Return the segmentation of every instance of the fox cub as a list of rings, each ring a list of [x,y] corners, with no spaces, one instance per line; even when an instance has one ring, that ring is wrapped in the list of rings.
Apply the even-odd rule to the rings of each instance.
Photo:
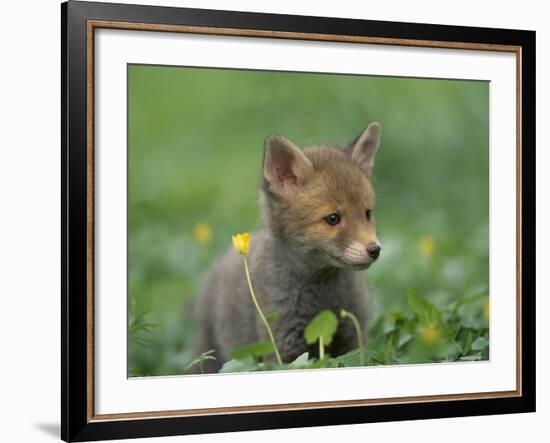
[[[379,256],[381,248],[376,235],[374,216],[375,196],[371,176],[380,137],[380,124],[372,123],[346,148],[325,145],[300,148],[282,136],[272,135],[266,139],[260,200],[263,228],[252,234],[248,259],[252,281],[260,306],[265,314],[276,312],[280,314],[271,325],[283,362],[290,362],[306,351],[315,356],[318,347],[308,347],[304,338],[304,328],[320,312],[328,308],[337,314],[344,309],[356,315],[363,326],[367,320],[367,282],[359,271],[367,269]],[[217,372],[234,348],[252,343],[269,341],[266,330],[257,313],[250,297],[241,257],[232,247],[214,266],[207,278],[195,312],[198,329],[194,349],[195,356],[213,348],[217,360],[205,360],[204,372]],[[351,322],[341,322],[327,352],[334,356],[353,350],[357,342]]]

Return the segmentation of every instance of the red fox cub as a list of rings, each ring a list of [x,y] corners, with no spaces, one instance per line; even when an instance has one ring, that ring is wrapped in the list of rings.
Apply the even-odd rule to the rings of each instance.
[[[283,136],[273,135],[266,139],[260,202],[263,228],[252,234],[248,261],[256,295],[264,313],[278,312],[278,316],[271,327],[283,361],[290,362],[306,351],[315,356],[317,349],[308,347],[304,339],[304,328],[319,312],[328,309],[336,313],[344,309],[356,315],[363,326],[366,322],[368,298],[365,278],[359,271],[367,269],[379,256],[381,247],[376,235],[374,214],[375,196],[371,176],[380,137],[380,125],[372,122],[348,147],[323,145],[300,148]],[[251,300],[243,268],[242,257],[232,248],[218,260],[208,275],[196,309],[197,333],[194,350],[195,357],[211,349],[215,350],[216,361],[206,360],[204,368],[206,372],[216,372],[228,360],[233,349],[251,343],[268,341],[266,331]],[[341,322],[328,351],[333,357],[347,352],[355,348],[356,338],[351,322]]]

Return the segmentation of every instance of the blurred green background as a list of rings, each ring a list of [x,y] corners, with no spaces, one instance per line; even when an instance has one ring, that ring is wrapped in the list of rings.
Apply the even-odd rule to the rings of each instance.
[[[438,306],[445,306],[463,296],[485,295],[465,315],[474,323],[487,308],[488,280],[489,83],[485,82],[255,71],[128,65],[128,279],[129,339],[128,376],[181,374],[191,359],[190,345],[195,330],[189,309],[214,258],[230,246],[233,233],[255,230],[259,222],[257,199],[260,180],[264,138],[271,133],[282,134],[299,144],[327,142],[343,145],[353,140],[368,123],[376,120],[382,124],[382,139],[374,171],[378,202],[376,211],[378,234],[384,249],[380,259],[368,272],[372,303],[371,324],[379,328],[390,313],[407,312],[407,289],[412,288]]]

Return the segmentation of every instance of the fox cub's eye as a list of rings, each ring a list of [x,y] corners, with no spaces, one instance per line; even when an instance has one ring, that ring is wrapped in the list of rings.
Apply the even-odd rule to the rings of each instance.
[[[336,213],[332,213],[324,218],[325,221],[330,225],[336,225],[340,223],[341,219],[340,215]]]
[[[366,216],[367,220],[371,220],[372,214],[372,210],[367,210],[366,212]]]

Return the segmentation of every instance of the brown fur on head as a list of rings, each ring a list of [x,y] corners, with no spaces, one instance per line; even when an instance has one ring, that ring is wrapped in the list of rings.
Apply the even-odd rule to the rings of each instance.
[[[345,149],[328,146],[310,147],[302,150],[284,137],[275,135],[268,137],[265,143],[264,170],[262,197],[264,222],[271,231],[285,242],[295,253],[314,258],[320,267],[329,266],[340,268],[365,269],[377,259],[380,247],[376,234],[374,218],[375,195],[371,179],[372,170],[380,136],[380,124],[372,123]]]

